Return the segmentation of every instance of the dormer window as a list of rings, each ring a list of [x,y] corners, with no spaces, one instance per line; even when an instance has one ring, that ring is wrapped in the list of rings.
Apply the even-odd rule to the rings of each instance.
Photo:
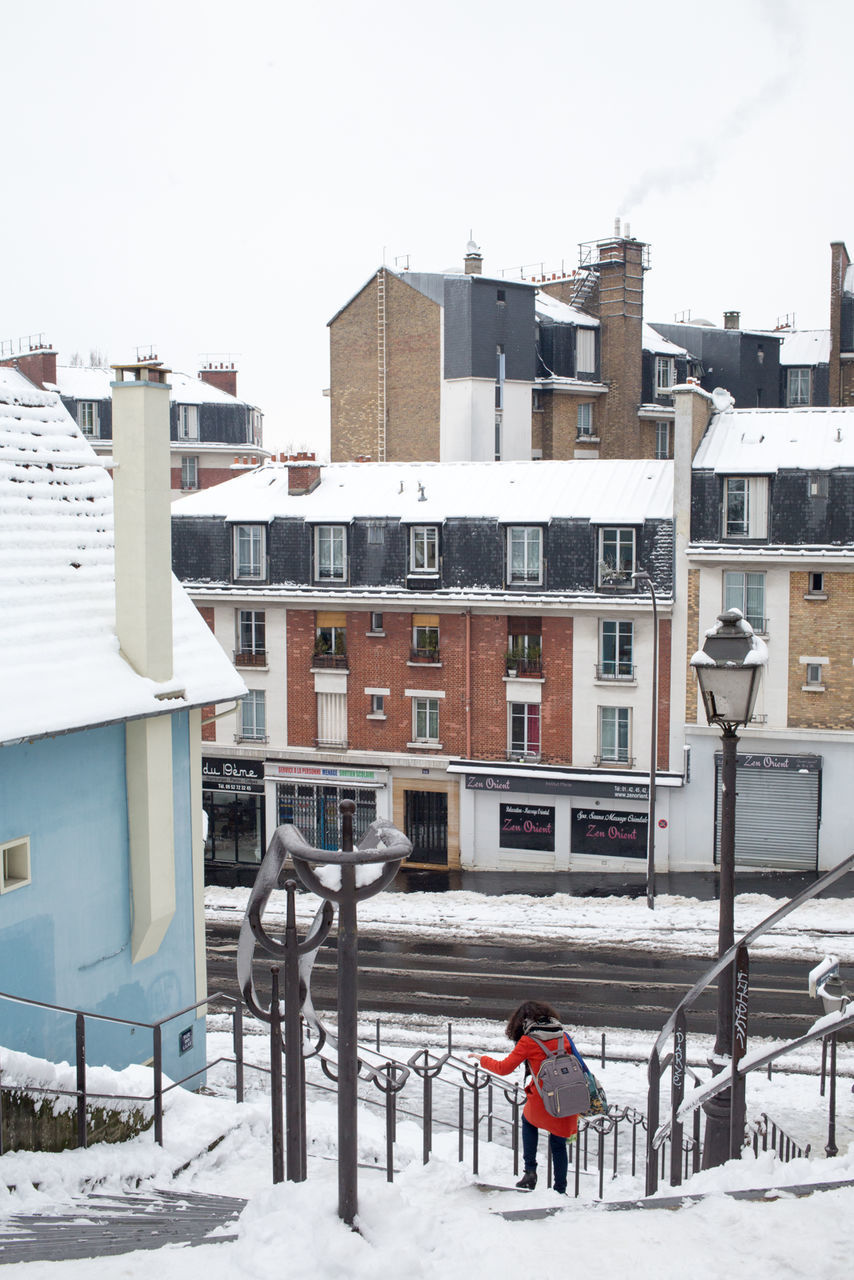
[[[78,401],[77,416],[78,424],[83,434],[90,438],[97,438],[99,434],[99,427],[98,406],[96,402],[90,401]]]
[[[233,572],[235,580],[244,581],[250,580],[259,581],[266,578],[266,526],[242,524],[234,526],[233,537]]]
[[[764,476],[728,477],[724,480],[724,506],[723,537],[728,538],[762,539],[768,537],[768,478]]]
[[[178,405],[178,439],[183,440],[197,440],[199,435],[198,426],[198,405]]]
[[[655,381],[656,395],[668,395],[675,382],[675,360],[671,357],[657,356],[655,360]]]
[[[595,359],[595,330],[586,328],[577,328],[576,333],[576,373],[580,374],[585,373],[590,374],[595,373],[596,366]]]
[[[410,530],[410,574],[437,574],[439,570],[439,543],[438,528],[434,526],[413,526]]]
[[[318,526],[315,530],[315,579],[322,582],[327,581],[343,582],[346,578],[346,544],[345,527],[341,525]]]
[[[632,574],[635,568],[635,532],[634,528],[606,527],[599,530],[598,586],[603,587],[632,587]]]
[[[542,530],[537,527],[523,527],[508,528],[507,538],[508,540],[507,555],[508,566],[507,579],[510,584],[533,584],[542,582]]]
[[[787,369],[786,394],[786,403],[788,407],[807,406],[811,404],[811,389],[810,368],[791,368]]]

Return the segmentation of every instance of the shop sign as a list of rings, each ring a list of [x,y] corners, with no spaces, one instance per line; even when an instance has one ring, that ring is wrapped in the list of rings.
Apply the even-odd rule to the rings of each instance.
[[[571,853],[616,857],[632,857],[645,858],[647,854],[648,815],[644,813],[614,812],[572,808]]]
[[[299,765],[279,764],[268,762],[266,768],[266,776],[280,780],[297,780],[314,781],[322,783],[335,782],[369,783],[378,786],[386,785],[387,771],[323,765]]]
[[[202,757],[202,775],[203,785],[206,789],[236,792],[264,792],[264,761],[244,760],[232,760],[208,757]]]
[[[760,770],[815,773],[820,772],[822,760],[821,756],[809,755],[792,756],[786,755],[746,754],[737,754],[737,767],[747,769]]]
[[[555,846],[555,807],[503,804],[499,807],[499,846],[503,848],[523,849],[554,852]]]
[[[466,774],[466,789],[474,791],[555,795],[578,795],[634,801],[646,801],[648,797],[648,784],[627,782],[602,782],[566,777],[524,777],[517,775],[491,774]]]

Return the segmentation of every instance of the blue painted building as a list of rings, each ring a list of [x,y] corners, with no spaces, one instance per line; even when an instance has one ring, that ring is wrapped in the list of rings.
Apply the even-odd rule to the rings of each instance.
[[[26,999],[151,1023],[205,997],[201,788],[201,707],[241,696],[245,687],[169,570],[169,387],[160,368],[140,366],[119,371],[114,393],[116,523],[111,478],[56,395],[36,387],[17,371],[0,369],[0,775],[0,990]],[[0,998],[0,1045],[57,1061],[74,1059],[74,1018]],[[148,1031],[91,1020],[87,1022],[87,1061],[119,1067],[151,1058],[152,1038]],[[172,1078],[185,1077],[204,1062],[204,1022],[191,1012],[163,1028],[164,1068]]]

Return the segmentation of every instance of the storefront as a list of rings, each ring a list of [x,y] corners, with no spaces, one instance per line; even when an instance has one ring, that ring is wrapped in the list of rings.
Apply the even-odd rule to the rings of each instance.
[[[822,757],[818,755],[792,755],[751,753],[737,755],[735,863],[737,867],[753,867],[792,871],[816,871],[818,866],[818,847],[821,804]],[[715,752],[715,865],[720,859],[721,772],[721,753]]]
[[[203,803],[207,819],[205,850],[206,863],[211,865],[240,864],[258,866],[266,847],[264,800],[264,765],[262,761],[202,757]]]
[[[477,869],[534,870],[635,870],[647,857],[648,827],[648,784],[641,775],[564,770],[498,769],[466,763],[450,765],[450,771],[464,773],[461,822],[462,866]],[[667,867],[670,789],[683,784],[681,775],[659,774],[656,792],[656,867]]]
[[[291,824],[296,826],[309,844],[316,848],[333,849],[340,847],[340,828],[339,805],[343,799],[353,800],[356,806],[354,818],[354,840],[357,844],[367,828],[376,818],[389,816],[389,775],[387,770],[329,765],[316,765],[267,761],[266,778],[268,813],[272,812],[274,825]]]

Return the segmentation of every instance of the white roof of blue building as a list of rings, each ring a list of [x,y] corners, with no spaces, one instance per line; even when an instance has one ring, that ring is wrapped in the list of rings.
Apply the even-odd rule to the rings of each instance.
[[[317,523],[344,523],[354,518],[390,518],[416,524],[435,524],[451,518],[490,518],[503,523],[546,523],[553,518],[576,518],[598,523],[638,524],[648,519],[672,518],[673,462],[650,460],[573,460],[569,461],[414,463],[347,463],[319,464],[320,484],[310,493],[289,496],[288,464],[275,462],[172,503],[173,516],[218,516],[232,522],[258,522],[280,517],[302,518]]]
[[[0,715],[0,742],[10,742],[240,697],[246,688],[182,588],[173,577],[173,628],[174,674],[167,688],[137,674],[120,653],[115,621],[115,584],[112,480],[55,393],[40,390],[15,370],[0,367]],[[184,696],[164,703],[157,695],[180,688]]]
[[[724,475],[772,474],[780,470],[797,469],[812,471],[854,467],[854,409],[817,407],[766,409],[730,407],[714,414],[694,458],[694,469],[708,469]]]

